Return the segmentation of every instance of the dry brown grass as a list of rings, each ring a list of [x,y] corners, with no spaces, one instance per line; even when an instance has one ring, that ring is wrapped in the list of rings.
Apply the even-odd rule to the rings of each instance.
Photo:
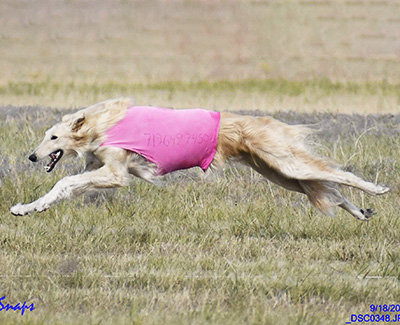
[[[392,192],[380,197],[370,197],[357,190],[345,190],[351,200],[365,207],[374,207],[378,213],[370,222],[361,223],[341,210],[336,218],[320,217],[304,196],[267,183],[260,175],[238,165],[234,165],[209,178],[200,179],[201,169],[168,175],[163,187],[159,187],[137,180],[130,186],[115,191],[99,192],[62,203],[45,212],[24,217],[14,217],[9,212],[10,206],[20,201],[30,201],[44,194],[64,175],[77,173],[81,166],[80,159],[67,159],[50,174],[46,174],[42,164],[34,165],[27,159],[28,153],[39,143],[45,129],[61,118],[62,112],[37,108],[0,108],[0,136],[0,297],[6,296],[6,302],[13,304],[25,301],[33,303],[36,309],[21,316],[18,312],[0,310],[0,324],[228,324],[345,324],[352,314],[369,313],[369,304],[399,303],[400,253],[399,249],[400,221],[398,210],[400,171],[398,167],[400,139],[398,130],[400,115],[371,117],[339,115],[281,113],[276,117],[289,122],[320,122],[320,126],[329,126],[317,136],[324,155],[344,164],[365,178],[390,185]]]
[[[0,296],[5,295],[8,303],[33,302],[37,309],[22,316],[13,312],[0,311],[0,324],[66,324],[214,324],[344,324],[355,313],[368,313],[370,304],[400,303],[399,283],[400,273],[398,196],[400,192],[399,155],[399,115],[362,116],[278,113],[277,117],[292,122],[319,123],[324,132],[316,139],[324,144],[319,150],[367,179],[389,184],[393,192],[375,199],[349,189],[351,199],[366,207],[374,206],[379,213],[370,222],[362,224],[341,213],[335,218],[320,218],[303,197],[268,184],[258,175],[238,167],[228,168],[213,180],[191,181],[192,173],[179,173],[160,188],[138,181],[131,187],[65,202],[42,214],[17,219],[9,213],[10,206],[20,201],[32,200],[49,190],[63,175],[79,172],[79,162],[67,161],[51,175],[44,175],[40,167],[30,165],[25,156],[36,146],[44,131],[63,115],[57,110],[0,108]],[[287,111],[400,112],[400,82],[400,3],[396,1],[301,1],[297,2],[257,1],[100,1],[0,0],[0,104],[78,107],[113,97],[133,94],[139,104],[237,110]],[[341,81],[334,85],[328,79]]]
[[[123,80],[127,82],[170,80],[262,78],[266,77],[293,78],[328,77],[336,79],[355,80],[387,79],[399,81],[400,22],[399,18],[400,2],[361,1],[357,2],[333,1],[329,2],[227,1],[109,1],[25,1],[5,0],[0,2],[1,24],[1,50],[2,82],[9,80],[29,80],[50,78],[56,81],[96,81]]]

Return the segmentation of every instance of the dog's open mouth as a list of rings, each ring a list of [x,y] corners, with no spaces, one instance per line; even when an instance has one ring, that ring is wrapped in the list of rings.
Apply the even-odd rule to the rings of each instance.
[[[63,155],[63,151],[61,150],[57,150],[50,154],[49,156],[51,159],[50,163],[49,164],[45,166],[46,172],[51,172],[54,168],[57,163],[61,158]]]

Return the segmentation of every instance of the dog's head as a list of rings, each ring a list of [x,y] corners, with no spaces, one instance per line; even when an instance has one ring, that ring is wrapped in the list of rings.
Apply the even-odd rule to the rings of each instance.
[[[51,172],[55,166],[61,159],[63,157],[70,155],[76,155],[78,152],[77,139],[79,130],[81,129],[85,122],[85,115],[79,112],[72,115],[68,115],[63,118],[63,121],[55,125],[45,132],[45,136],[41,143],[28,158],[33,162],[36,162],[48,156],[51,158],[50,163],[45,166],[46,172]]]
[[[29,157],[33,163],[49,156],[51,160],[49,164],[45,167],[48,172],[52,171],[61,158],[70,155],[81,155],[85,152],[96,150],[104,140],[104,136],[106,131],[124,117],[127,108],[134,105],[134,99],[131,97],[120,97],[122,98],[111,99],[88,107],[75,113],[66,115],[62,119],[62,121],[46,131],[45,136],[42,142]]]

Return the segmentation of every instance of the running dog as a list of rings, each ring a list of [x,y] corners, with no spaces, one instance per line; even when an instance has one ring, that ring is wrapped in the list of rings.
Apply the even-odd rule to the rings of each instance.
[[[324,214],[333,216],[337,206],[347,211],[357,219],[367,221],[374,213],[373,209],[359,209],[339,192],[338,184],[350,186],[362,190],[371,195],[380,195],[389,191],[388,187],[378,185],[365,181],[351,173],[341,170],[337,165],[310,152],[305,141],[310,132],[309,128],[301,125],[288,125],[269,117],[259,117],[243,116],[225,112],[221,113],[199,109],[176,110],[164,108],[135,106],[132,98],[118,98],[99,103],[63,117],[61,122],[46,131],[43,141],[29,157],[33,163],[49,156],[50,162],[45,169],[50,173],[61,159],[69,155],[86,156],[86,168],[84,173],[63,178],[44,196],[29,204],[17,204],[10,209],[13,215],[24,215],[34,212],[44,211],[63,199],[73,197],[92,189],[121,187],[128,184],[131,174],[154,184],[156,177],[177,170],[199,166],[204,170],[220,167],[228,160],[236,159],[251,167],[272,182],[290,190],[306,194],[313,205]]]

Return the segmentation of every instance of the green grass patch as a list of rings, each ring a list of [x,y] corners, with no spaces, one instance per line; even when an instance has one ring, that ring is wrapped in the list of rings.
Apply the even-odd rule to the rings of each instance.
[[[72,82],[62,83],[49,80],[43,81],[10,82],[0,86],[0,95],[23,96],[23,95],[42,96],[48,95],[53,96],[60,93],[67,95],[74,93],[82,95],[89,93],[94,94],[111,95],[117,93],[129,93],[142,92],[146,90],[177,92],[205,91],[210,92],[235,92],[239,91],[250,92],[260,92],[273,95],[292,96],[298,96],[303,95],[309,92],[316,92],[325,96],[344,93],[357,95],[362,94],[392,96],[400,96],[400,84],[393,84],[385,81],[375,82],[337,82],[327,79],[315,79],[303,81],[295,81],[283,79],[249,79],[245,80],[196,81],[191,82],[177,81],[168,81],[152,83],[133,83],[111,82],[97,83],[76,83]]]

